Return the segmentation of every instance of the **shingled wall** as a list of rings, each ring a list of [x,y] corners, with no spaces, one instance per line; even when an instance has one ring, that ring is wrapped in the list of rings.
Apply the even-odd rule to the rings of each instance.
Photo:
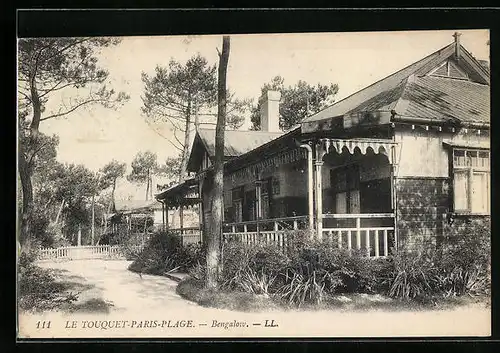
[[[421,239],[430,238],[434,241],[439,239],[443,234],[443,228],[447,220],[446,216],[450,204],[449,199],[449,180],[446,178],[427,178],[416,177],[412,178],[399,178],[395,180],[396,192],[398,239],[399,237],[399,246],[404,245],[411,245]]]

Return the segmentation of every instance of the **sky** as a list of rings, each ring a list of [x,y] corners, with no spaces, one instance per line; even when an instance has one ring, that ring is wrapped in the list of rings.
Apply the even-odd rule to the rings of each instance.
[[[313,85],[337,83],[339,87],[336,102],[453,42],[453,30],[440,31],[370,32],[285,34],[232,35],[227,80],[228,88],[239,98],[258,99],[262,85],[277,75],[283,76],[286,85],[293,85],[300,79]],[[109,71],[109,82],[116,91],[124,91],[130,95],[130,100],[117,110],[95,107],[74,112],[71,116],[44,121],[40,128],[41,132],[59,135],[58,159],[62,162],[83,164],[95,172],[112,159],[126,162],[128,166],[137,152],[149,150],[156,153],[160,162],[170,156],[175,156],[177,152],[165,139],[170,133],[165,125],[149,126],[141,112],[143,88],[141,73],[153,74],[156,65],[167,66],[170,58],[183,63],[198,52],[212,65],[218,62],[217,48],[221,48],[222,38],[218,36],[182,36],[126,37],[116,46],[103,49],[99,55],[99,64]],[[462,45],[478,59],[489,61],[489,30],[457,30],[462,34],[460,38]],[[247,130],[250,124],[247,120],[242,128]]]

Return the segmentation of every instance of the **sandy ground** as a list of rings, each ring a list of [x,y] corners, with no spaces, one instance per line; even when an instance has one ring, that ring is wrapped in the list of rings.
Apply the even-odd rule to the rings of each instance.
[[[43,314],[21,314],[19,318],[19,338],[134,338],[155,337],[159,338],[210,337],[384,337],[447,336],[490,336],[491,309],[480,305],[461,307],[445,311],[438,311],[392,312],[382,311],[356,312],[320,311],[271,311],[264,313],[244,313],[203,307],[183,299],[174,291],[177,283],[167,278],[147,275],[140,276],[127,270],[129,262],[118,260],[83,260],[79,261],[52,263],[42,263],[41,266],[58,270],[67,279],[87,286],[79,296],[79,302],[99,297],[110,305],[110,313],[75,313],[47,312]],[[46,328],[42,328],[44,321]]]

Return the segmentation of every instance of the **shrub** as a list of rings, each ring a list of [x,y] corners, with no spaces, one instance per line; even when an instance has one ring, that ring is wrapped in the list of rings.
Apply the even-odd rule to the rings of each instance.
[[[242,290],[256,294],[270,295],[289,305],[301,306],[307,303],[318,303],[333,294],[348,292],[375,292],[383,286],[392,263],[387,260],[376,260],[367,258],[364,253],[336,248],[335,244],[330,241],[319,241],[311,240],[309,233],[304,231],[288,232],[288,248],[282,249],[273,245],[254,245],[250,246],[237,242],[225,243],[222,282],[222,287],[226,289]]]
[[[445,236],[439,248],[427,241],[423,241],[416,244],[414,249],[403,249],[397,252],[393,258],[394,268],[389,279],[390,287],[388,292],[389,296],[405,299],[424,299],[437,296],[458,296],[466,294],[489,294],[490,286],[490,243],[491,231],[489,219],[484,219],[464,222],[453,226],[448,226],[445,230]]]
[[[416,252],[406,251],[400,251],[393,258],[394,267],[391,274],[390,287],[388,292],[389,296],[405,300],[414,299],[423,299],[431,295],[434,290],[433,285],[433,280],[435,273],[435,269],[431,261],[427,258],[422,256]]]
[[[18,276],[18,302],[20,310],[33,311],[41,311],[54,309],[65,303],[71,303],[77,300],[77,296],[72,293],[65,293],[65,286],[61,283],[57,282],[49,270],[43,269],[34,264],[32,254],[28,251],[23,251],[19,257]]]
[[[439,257],[439,269],[436,279],[441,291],[448,296],[452,295],[475,294],[489,294],[491,282],[491,249],[490,247],[491,229],[490,218],[485,219],[478,219],[464,222],[455,226],[450,226],[445,229],[446,236],[443,242],[443,247]]]
[[[170,271],[187,271],[199,262],[204,263],[204,248],[198,244],[190,244],[186,246],[182,246],[182,241],[180,237],[174,233],[166,232],[157,232],[152,235],[148,243],[129,267],[130,271],[160,275]]]
[[[236,289],[240,284],[245,270],[251,267],[251,262],[256,253],[256,247],[246,245],[240,242],[234,241],[230,241],[224,245],[222,257],[222,271],[220,281],[220,286],[229,289]]]

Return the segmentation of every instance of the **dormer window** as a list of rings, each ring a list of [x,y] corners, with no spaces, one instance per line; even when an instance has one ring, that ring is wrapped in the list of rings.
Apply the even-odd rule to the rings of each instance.
[[[469,80],[467,73],[465,72],[458,66],[452,61],[446,61],[429,73],[430,76],[445,77],[452,78],[456,79]]]

